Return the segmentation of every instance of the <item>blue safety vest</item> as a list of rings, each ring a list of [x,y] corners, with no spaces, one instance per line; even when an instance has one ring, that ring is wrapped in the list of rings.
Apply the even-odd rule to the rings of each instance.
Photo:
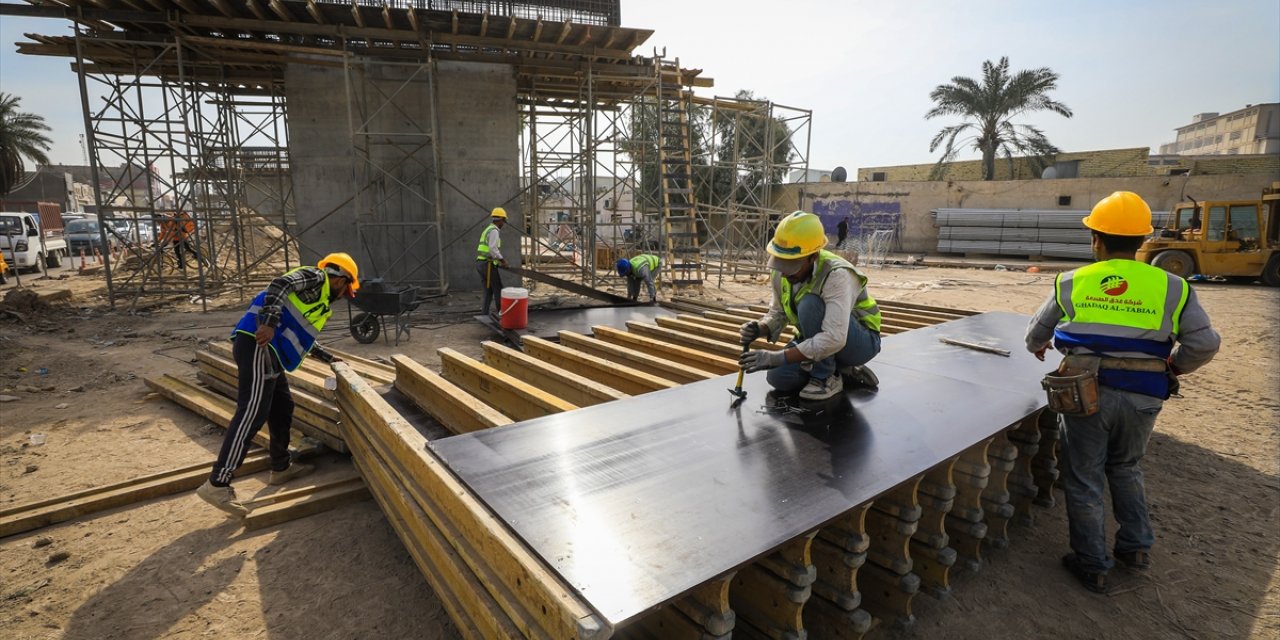
[[[297,369],[314,345],[319,334],[332,312],[330,304],[330,288],[328,274],[326,274],[320,297],[317,302],[309,304],[304,302],[294,293],[289,293],[282,309],[278,326],[269,346],[284,369],[289,372]],[[258,327],[258,315],[264,304],[267,291],[263,290],[252,301],[250,306],[233,331],[232,338],[239,332],[253,337]],[[315,267],[299,267],[288,273],[302,269]]]

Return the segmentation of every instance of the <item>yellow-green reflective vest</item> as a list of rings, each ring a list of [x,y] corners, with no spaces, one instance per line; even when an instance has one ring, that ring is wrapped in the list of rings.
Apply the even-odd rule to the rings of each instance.
[[[326,272],[320,298],[314,303],[305,303],[293,291],[287,295],[287,303],[282,305],[280,320],[269,346],[286,372],[296,370],[313,347],[320,332],[331,314],[329,277]],[[254,298],[245,314],[237,324],[233,332],[255,336],[258,316],[265,302],[266,289]],[[316,267],[298,267],[289,272]]]
[[[476,259],[479,260],[490,260],[490,248],[487,241],[488,231],[497,229],[496,225],[490,222],[483,230],[480,236]]]
[[[650,254],[642,254],[628,260],[632,267],[632,271],[629,275],[636,276],[637,270],[640,266],[647,266],[651,274],[655,274],[660,264],[660,260],[657,256]]]
[[[773,273],[773,286],[778,299],[789,322],[800,331],[796,309],[800,300],[808,294],[821,295],[828,276],[837,269],[847,269],[857,277],[860,283],[860,290],[851,310],[851,316],[872,331],[879,332],[882,320],[881,312],[876,302],[867,289],[868,278],[847,261],[832,252],[822,250],[814,267],[812,276],[793,292],[791,283],[777,272]],[[813,336],[799,336],[804,339]]]

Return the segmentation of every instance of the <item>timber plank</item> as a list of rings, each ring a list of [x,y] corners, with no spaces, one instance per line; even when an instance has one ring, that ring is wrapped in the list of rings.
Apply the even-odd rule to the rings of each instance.
[[[391,358],[397,369],[396,388],[453,433],[462,433],[510,424],[513,420],[417,362],[404,355],[395,355]]]
[[[525,420],[572,410],[578,407],[565,400],[448,348],[437,350],[441,358],[443,376],[469,393],[517,420]]]
[[[532,336],[525,336],[522,342],[525,350],[529,355],[559,367],[585,371],[605,384],[624,393],[635,395],[677,387],[676,383],[621,364],[617,364],[608,360],[566,347]]]
[[[705,326],[677,319],[663,317],[659,317],[654,319],[658,326],[703,337],[728,344],[740,352],[741,344],[738,331]],[[786,350],[786,345],[770,342],[758,337],[751,345],[751,349],[775,350]]]
[[[741,354],[741,345],[737,346],[724,342],[686,333],[652,324],[636,322],[628,322],[627,326],[630,332],[715,355],[722,358],[731,359],[736,364],[737,360]]]
[[[716,375],[685,365],[621,346],[612,344],[570,331],[560,331],[558,335],[562,345],[636,369],[680,384],[712,378]]]
[[[296,386],[316,396],[332,401],[335,397],[333,391],[326,389],[324,383],[325,377],[316,375],[302,369],[285,373],[291,387]],[[210,352],[234,363],[232,351],[230,344],[212,343],[208,346]],[[201,352],[197,352],[197,358],[201,358]]]
[[[588,406],[631,396],[563,368],[550,364],[524,353],[490,341],[486,341],[482,343],[484,350],[484,362],[491,367],[543,389],[578,406]]]
[[[715,374],[721,375],[736,372],[739,368],[736,359],[715,355],[696,349],[605,326],[594,326],[591,331],[598,340],[625,347]]]
[[[350,478],[343,481],[322,486],[296,490],[303,493],[297,493],[287,498],[279,496],[264,506],[254,508],[242,521],[245,529],[255,530],[272,526],[300,518],[331,510],[341,506],[369,498],[371,493],[360,478]]]

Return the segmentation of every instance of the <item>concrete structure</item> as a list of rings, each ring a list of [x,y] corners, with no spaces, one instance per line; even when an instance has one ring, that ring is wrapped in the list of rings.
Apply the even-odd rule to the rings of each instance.
[[[1236,174],[1269,173],[1280,170],[1280,157],[1274,152],[1261,154],[1222,156],[1151,156],[1148,147],[1060,153],[1055,156],[1051,172],[1046,174],[1039,171],[1025,158],[1014,158],[1011,175],[1009,161],[997,160],[995,180],[1033,180],[1043,177],[1056,179],[1138,177],[1171,175]],[[857,179],[862,182],[909,182],[928,181],[936,163],[860,168]],[[981,160],[951,162],[943,178],[956,181],[981,180]]]
[[[416,66],[370,63],[352,69],[352,103],[348,105],[343,69],[291,64],[286,71],[290,157],[303,259],[308,262],[332,251],[349,251],[370,277],[424,284],[438,260],[449,290],[480,289],[474,270],[476,244],[492,207],[504,206],[510,222],[503,234],[503,253],[512,264],[520,264],[518,230],[524,227],[519,205],[518,130],[515,75],[509,65],[438,61],[433,74]],[[365,193],[352,197],[352,173],[365,176]],[[353,126],[360,130],[361,113],[368,124],[355,143],[365,145],[359,152],[353,145]],[[439,230],[434,227],[436,197],[441,211]],[[442,169],[436,196],[436,153]],[[430,81],[435,80],[434,101]],[[443,259],[436,258],[441,246]]]
[[[819,214],[828,232],[834,235],[836,224],[845,217],[850,217],[850,236],[858,236],[864,229],[897,228],[898,245],[895,250],[916,253],[929,253],[935,250],[938,238],[931,211],[938,208],[1058,209],[1067,210],[1088,209],[1099,200],[1117,190],[1129,190],[1138,193],[1156,210],[1167,210],[1186,197],[1213,199],[1255,198],[1273,181],[1280,180],[1280,166],[1267,172],[1244,175],[1205,175],[1003,181],[894,182],[816,183],[782,186],[773,206],[781,210],[801,209]]]
[[[1194,115],[1190,124],[1177,128],[1176,141],[1160,146],[1160,153],[1170,155],[1194,155],[1198,156],[1223,155],[1280,154],[1280,103],[1255,104],[1226,114],[1211,112]]]

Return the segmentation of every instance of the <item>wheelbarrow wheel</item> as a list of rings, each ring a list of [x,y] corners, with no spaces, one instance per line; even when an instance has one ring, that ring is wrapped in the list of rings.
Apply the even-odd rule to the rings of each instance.
[[[363,312],[354,316],[351,322],[350,331],[355,340],[362,344],[370,344],[376,341],[379,336],[381,327],[377,317],[373,314]]]

